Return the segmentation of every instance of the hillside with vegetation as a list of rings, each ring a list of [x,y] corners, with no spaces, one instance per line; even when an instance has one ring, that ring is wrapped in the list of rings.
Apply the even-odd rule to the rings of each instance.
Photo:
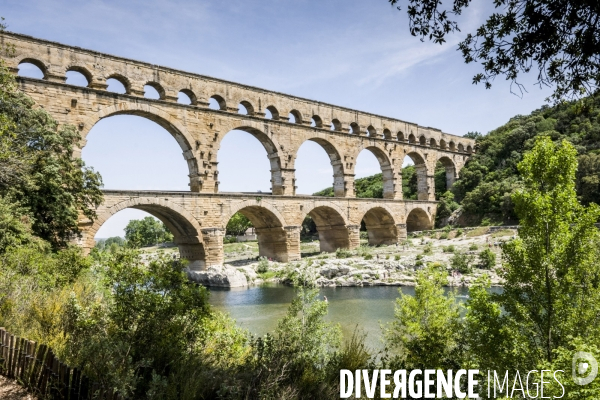
[[[564,139],[573,144],[577,152],[579,166],[576,177],[576,187],[578,199],[584,204],[596,203],[600,202],[600,93],[578,101],[567,102],[551,107],[546,105],[528,115],[519,115],[512,118],[505,124],[485,135],[471,132],[468,136],[475,138],[477,151],[470,159],[460,173],[460,177],[448,192],[445,186],[445,169],[439,164],[435,173],[436,199],[441,201],[436,221],[437,226],[460,205],[459,216],[455,223],[461,225],[497,224],[517,224],[517,219],[510,195],[523,184],[516,165],[522,160],[524,152],[531,150],[537,136],[549,136],[556,144]],[[377,174],[369,177],[356,179],[355,184],[358,198],[383,198],[382,174]],[[415,169],[413,165],[403,168],[403,189],[404,199],[417,199],[417,186]],[[313,194],[320,196],[333,196],[333,188],[328,188]]]

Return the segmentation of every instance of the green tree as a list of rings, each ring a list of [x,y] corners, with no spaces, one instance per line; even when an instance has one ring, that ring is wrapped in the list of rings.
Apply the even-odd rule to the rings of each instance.
[[[173,236],[164,224],[153,217],[148,216],[140,220],[130,220],[125,229],[125,238],[128,244],[133,247],[142,247],[154,245],[165,242],[169,242],[173,240]]]
[[[239,212],[236,212],[230,219],[227,224],[226,229],[226,234],[236,236],[243,235],[246,231],[253,226],[250,220],[246,216]]]
[[[58,124],[43,108],[35,107],[34,101],[19,91],[16,86],[14,77],[7,69],[4,63],[0,63],[0,196],[7,201],[15,204],[15,211],[27,220],[33,234],[49,242],[54,249],[65,247],[72,237],[79,233],[78,225],[80,213],[91,220],[95,219],[95,209],[102,202],[101,177],[90,168],[86,168],[82,160],[74,155],[73,150],[78,146],[81,139],[79,134],[73,126]]]
[[[556,146],[548,137],[539,137],[531,152],[525,154],[518,166],[524,182],[524,187],[513,195],[515,209],[521,224],[518,238],[507,243],[503,248],[503,268],[501,275],[505,282],[504,291],[500,298],[501,305],[512,317],[522,322],[521,327],[530,334],[532,353],[537,353],[541,360],[552,361],[553,350],[567,343],[568,336],[588,338],[598,334],[597,320],[600,316],[599,300],[600,266],[597,262],[599,238],[598,231],[594,224],[600,218],[600,209],[595,203],[586,208],[578,203],[575,188],[575,177],[577,166],[577,153],[573,146],[565,140]]]
[[[393,362],[406,369],[454,369],[460,365],[462,351],[461,340],[462,324],[460,318],[460,309],[452,292],[444,293],[444,287],[447,283],[447,271],[435,265],[430,265],[425,269],[418,272],[416,278],[415,295],[411,296],[400,292],[400,298],[396,299],[395,316],[394,320],[385,328],[384,335],[387,346],[394,352]]]
[[[493,0],[495,11],[473,34],[468,34],[458,46],[466,63],[480,62],[484,70],[473,77],[473,83],[483,82],[488,89],[495,77],[504,76],[522,90],[523,86],[518,83],[519,74],[528,73],[533,68],[537,68],[537,79],[540,86],[555,87],[553,97],[558,100],[563,97],[589,95],[597,89],[600,72],[600,38],[597,34],[600,9],[596,1],[556,0]],[[440,44],[444,43],[449,33],[460,31],[457,21],[453,17],[461,14],[472,2],[465,0],[452,0],[449,7],[440,0],[388,0],[392,5],[408,3],[407,10],[411,34]]]
[[[547,137],[539,137],[531,151],[525,154],[518,166],[523,178],[523,187],[512,196],[521,224],[518,237],[503,246],[502,268],[497,272],[504,281],[502,294],[488,293],[489,279],[481,278],[470,291],[466,317],[466,342],[471,351],[471,359],[481,369],[531,370],[541,365],[555,364],[554,354],[560,354],[559,364],[564,361],[564,352],[577,350],[577,343],[596,344],[600,336],[600,330],[596,322],[600,317],[600,266],[597,262],[600,241],[598,231],[594,224],[600,216],[600,209],[594,204],[586,208],[578,203],[575,191],[576,151],[566,140],[556,145]]]

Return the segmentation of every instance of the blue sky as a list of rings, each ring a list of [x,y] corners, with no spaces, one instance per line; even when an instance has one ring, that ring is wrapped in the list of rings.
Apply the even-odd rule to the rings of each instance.
[[[508,121],[514,115],[528,113],[542,105],[552,91],[534,86],[535,74],[522,78],[528,92],[521,98],[511,94],[509,82],[498,79],[491,90],[472,84],[472,76],[479,71],[478,65],[465,65],[455,46],[466,33],[474,30],[493,9],[477,1],[459,19],[463,33],[453,36],[443,46],[421,41],[409,34],[406,14],[390,6],[386,0],[269,0],[193,1],[139,0],[118,1],[4,0],[0,16],[5,17],[11,31],[283,92],[414,122],[459,135],[472,131],[486,133]],[[187,190],[187,168],[177,144],[162,128],[139,117],[119,116],[100,121],[91,131],[83,155],[84,160],[102,173],[106,188]],[[218,155],[222,191],[268,191],[270,178],[266,152],[254,138],[244,133],[231,132],[224,139]],[[318,145],[307,143],[301,147],[296,165],[299,193],[311,193],[332,184],[332,171],[326,154]],[[112,217],[99,232],[98,237],[118,236],[129,219],[141,217],[142,212],[126,210]],[[378,164],[370,153],[362,152],[357,162],[357,178],[379,172]]]

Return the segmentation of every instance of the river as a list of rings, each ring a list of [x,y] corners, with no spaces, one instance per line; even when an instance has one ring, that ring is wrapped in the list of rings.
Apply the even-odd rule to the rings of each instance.
[[[375,287],[342,287],[320,288],[320,297],[327,296],[329,308],[327,320],[341,325],[344,337],[350,337],[356,326],[367,334],[367,345],[373,349],[380,349],[383,345],[381,341],[382,333],[380,326],[393,320],[395,299],[399,297],[399,289],[405,294],[414,295],[414,287],[373,286]],[[247,288],[225,289],[210,288],[210,303],[218,310],[228,313],[236,320],[238,325],[256,335],[263,335],[274,330],[278,320],[284,316],[289,305],[295,296],[297,289],[284,285],[267,284]],[[457,288],[458,299],[463,301],[467,298],[468,288]]]

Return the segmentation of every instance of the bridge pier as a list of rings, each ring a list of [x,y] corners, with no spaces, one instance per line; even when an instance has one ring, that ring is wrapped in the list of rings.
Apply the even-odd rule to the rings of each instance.
[[[350,242],[350,233],[347,227],[345,226],[317,226],[320,244],[320,252],[334,252],[340,248],[345,248],[347,249],[351,247]]]
[[[205,254],[205,266],[204,268],[217,265],[222,265],[224,262],[224,251],[223,244],[224,230],[220,228],[208,228],[202,229],[203,241],[203,246]]]
[[[259,250],[259,256],[281,262],[295,261],[300,259],[300,231],[301,227],[295,226],[285,226],[287,227],[255,228],[257,234]]]
[[[349,245],[348,249],[354,249],[360,246],[360,225],[348,225],[347,227],[348,231]]]
[[[373,246],[382,245],[390,245],[398,243],[399,236],[397,228],[395,224],[391,223],[387,224],[384,224],[372,226],[367,226],[368,237],[368,241],[369,245]]]

